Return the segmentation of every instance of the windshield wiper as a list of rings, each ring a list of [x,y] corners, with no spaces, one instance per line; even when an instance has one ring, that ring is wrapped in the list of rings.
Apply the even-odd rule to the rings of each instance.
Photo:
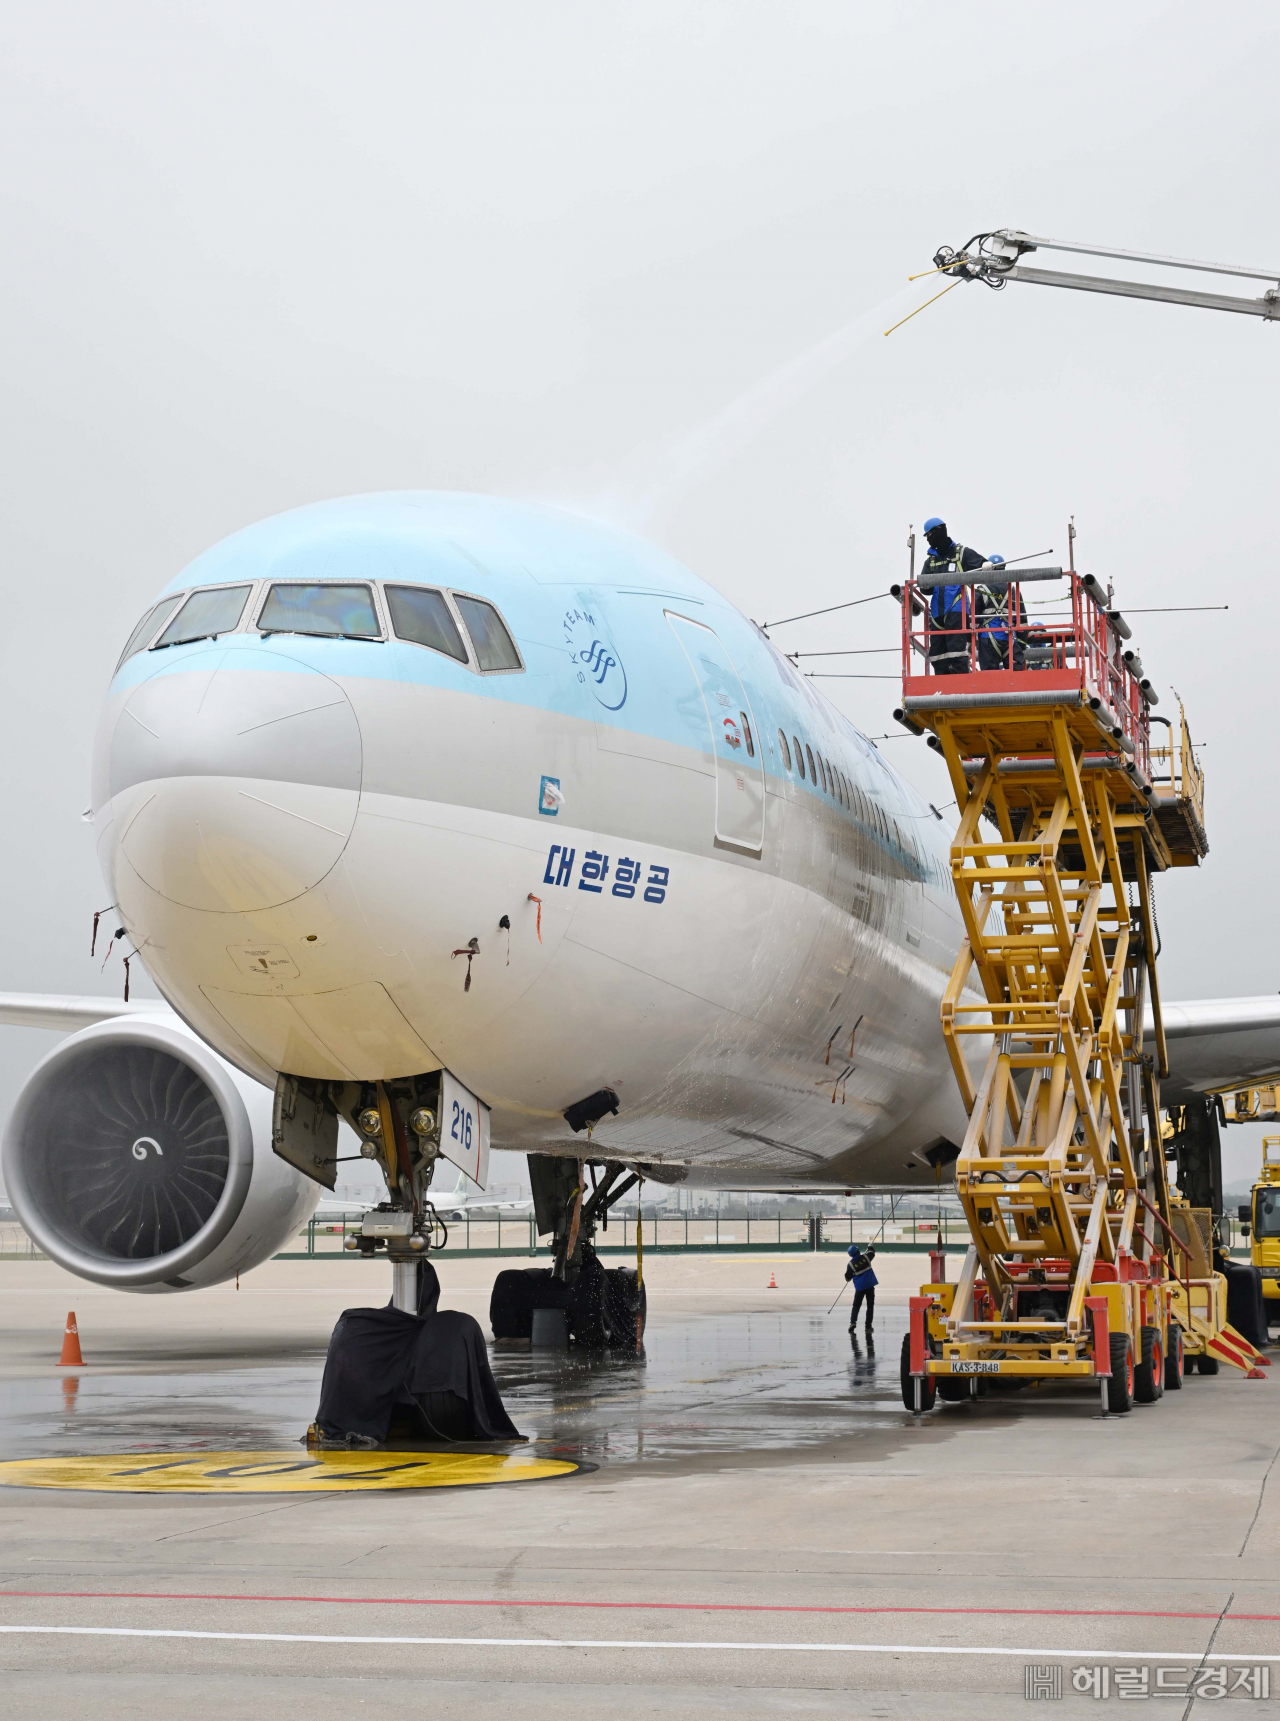
[[[174,646],[189,643],[194,643],[205,639],[216,640],[219,636],[216,632],[202,635],[190,636],[179,639],[158,642],[147,649],[151,651],[162,649],[168,649]]]
[[[373,643],[386,643],[381,636],[311,630],[296,628],[259,629],[259,637],[266,638],[279,634],[284,635],[330,639],[338,638]]]

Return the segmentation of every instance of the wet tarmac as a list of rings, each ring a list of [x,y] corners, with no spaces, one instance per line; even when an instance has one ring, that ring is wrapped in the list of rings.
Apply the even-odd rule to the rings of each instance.
[[[845,1715],[996,1717],[1027,1711],[1026,1667],[1056,1668],[1066,1706],[1102,1702],[1071,1683],[1078,1667],[1146,1666],[1149,1696],[1167,1699],[1219,1667],[1279,1686],[1280,1613],[1280,1420],[1273,1382],[1196,1378],[1158,1404],[1102,1423],[1092,1390],[1032,1392],[910,1416],[899,1401],[898,1350],[921,1260],[885,1259],[872,1348],[826,1308],[840,1284],[838,1259],[799,1257],[647,1260],[652,1313],[643,1356],[604,1360],[500,1350],[492,1364],[528,1455],[582,1461],[582,1473],[515,1486],[329,1496],[106,1494],[0,1487],[0,1668],[5,1718],[73,1713],[292,1718],[374,1706],[387,1715],[562,1717],[569,1705],[612,1716]],[[292,1450],[314,1412],[326,1338],[341,1307],[385,1298],[385,1275],[359,1266],[274,1263],[235,1288],[188,1298],[131,1298],[79,1285],[47,1264],[0,1264],[0,1458]],[[484,1317],[492,1262],[453,1266],[442,1301]],[[76,1308],[87,1367],[70,1373],[53,1367],[66,1308]]]
[[[608,1466],[616,1472],[672,1473],[768,1459],[769,1455],[838,1457],[862,1431],[894,1428],[902,1419],[897,1367],[906,1311],[895,1309],[882,1315],[874,1342],[847,1336],[842,1322],[795,1309],[770,1314],[714,1312],[691,1321],[655,1316],[640,1357],[497,1351],[490,1360],[514,1423],[537,1449]],[[204,1371],[189,1364],[180,1373],[95,1373],[91,1370],[0,1381],[0,1452],[7,1459],[153,1449],[259,1449],[295,1443],[315,1413],[318,1379],[316,1365]]]

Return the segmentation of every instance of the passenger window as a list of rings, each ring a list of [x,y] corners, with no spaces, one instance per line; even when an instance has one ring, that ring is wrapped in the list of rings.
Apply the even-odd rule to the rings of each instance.
[[[465,663],[467,659],[466,649],[455,621],[441,592],[421,587],[387,585],[385,591],[394,631],[397,637],[442,653]]]
[[[749,721],[744,711],[740,716],[744,734],[748,756],[754,758],[755,754],[754,742]]]
[[[234,630],[239,621],[251,587],[247,585],[199,590],[192,593],[157,641],[154,649],[210,637]]]
[[[806,743],[806,751],[808,760],[810,780],[817,786],[818,782],[818,776],[815,768],[813,751],[810,746]]]
[[[319,637],[339,637],[351,639],[381,639],[381,630],[369,587],[363,584],[291,583],[272,585],[257,622],[258,629],[263,633],[282,632]]]
[[[131,656],[143,649],[156,632],[172,614],[177,605],[181,602],[182,593],[162,600],[147,611],[132,633],[116,666],[117,670]]]
[[[805,768],[802,744],[797,736],[793,736],[795,756],[799,774],[802,780],[805,778]]]
[[[486,601],[454,593],[454,598],[471,637],[479,669],[483,672],[523,670],[523,666],[513,640],[495,608]]]
[[[792,766],[790,748],[784,732],[779,730],[778,735],[782,756],[786,769],[791,772]]]

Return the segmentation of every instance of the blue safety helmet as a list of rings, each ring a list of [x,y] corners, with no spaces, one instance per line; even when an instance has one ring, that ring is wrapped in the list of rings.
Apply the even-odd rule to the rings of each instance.
[[[926,535],[936,528],[945,527],[945,523],[940,517],[931,517],[924,522],[923,531]]]
[[[991,565],[1004,566],[1004,559],[1002,555],[994,553],[987,558]]]

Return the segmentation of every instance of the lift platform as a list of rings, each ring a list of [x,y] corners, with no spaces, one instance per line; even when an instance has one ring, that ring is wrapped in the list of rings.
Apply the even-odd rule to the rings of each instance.
[[[1104,1411],[1120,1412],[1182,1384],[1184,1350],[1219,1342],[1225,1300],[1176,1228],[1160,1129],[1160,1080],[1168,1065],[1157,972],[1152,877],[1176,866],[1197,865],[1207,852],[1201,779],[1185,718],[1153,747],[1156,696],[1109,590],[1073,568],[961,570],[955,564],[901,586],[903,697],[897,719],[928,738],[946,761],[960,814],[950,862],[966,935],[942,1001],[942,1031],[969,1120],[955,1179],[973,1239],[956,1285],[930,1284],[913,1300],[902,1365],[903,1402],[917,1411],[977,1391],[980,1382],[1086,1378],[1100,1383]],[[954,589],[944,606],[932,594],[943,583]]]

